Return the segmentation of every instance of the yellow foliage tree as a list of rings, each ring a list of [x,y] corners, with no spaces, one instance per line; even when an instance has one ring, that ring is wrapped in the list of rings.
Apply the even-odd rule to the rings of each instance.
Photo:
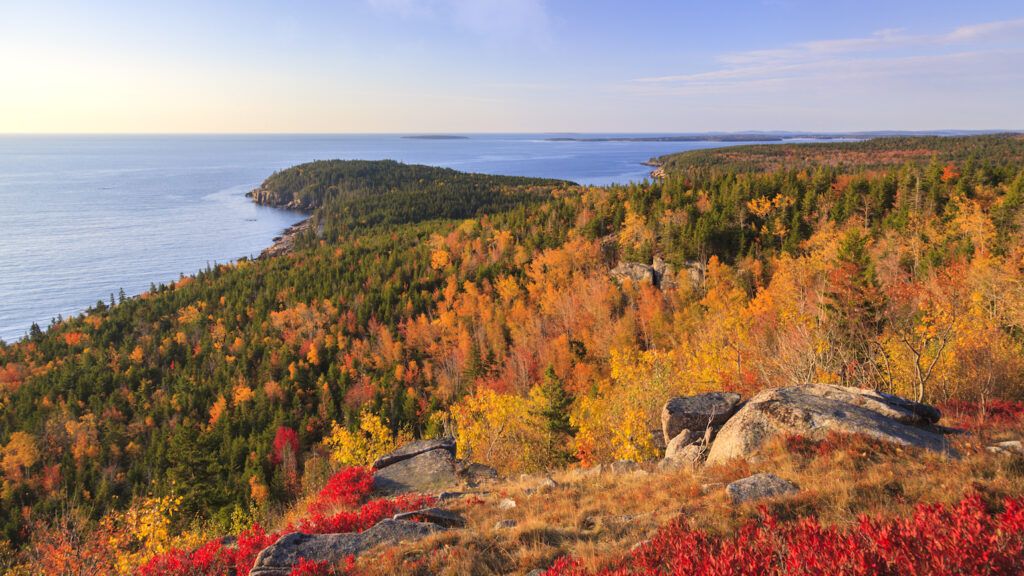
[[[183,498],[169,495],[160,497],[147,497],[131,507],[122,515],[107,518],[107,522],[113,522],[117,528],[111,532],[115,535],[110,543],[112,548],[121,551],[116,560],[117,573],[127,576],[134,573],[137,568],[152,558],[176,548],[192,549],[203,543],[203,535],[189,531],[179,532],[173,529]]]
[[[0,459],[0,467],[6,480],[13,483],[21,482],[27,475],[27,471],[37,462],[39,454],[35,438],[31,434],[21,431],[12,433],[9,441],[2,451],[2,459]]]
[[[632,210],[627,201],[627,212],[619,234],[619,243],[624,250],[627,258],[636,259],[646,259],[654,241],[654,235],[648,226],[644,217]]]
[[[435,270],[441,270],[447,267],[450,262],[450,254],[445,250],[434,250],[431,255],[431,267]]]
[[[255,395],[252,389],[243,382],[240,382],[233,387],[233,395],[232,402],[234,406],[239,406],[253,399]]]
[[[325,438],[323,442],[329,449],[330,459],[336,466],[368,466],[381,456],[392,451],[400,444],[411,440],[411,435],[406,432],[400,433],[396,439],[389,427],[379,415],[365,411],[361,414],[359,430],[353,432],[333,421],[330,435]]]
[[[645,461],[658,457],[658,451],[654,439],[659,429],[658,424],[661,405],[671,396],[703,392],[703,387],[686,385],[690,381],[680,372],[674,353],[654,350],[642,351],[612,349],[610,360],[611,378],[600,382],[595,391],[578,399],[571,421],[578,430],[576,437],[577,456],[586,465],[604,461],[621,460]]]
[[[548,453],[551,444],[547,427],[542,415],[547,404],[538,387],[534,387],[528,396],[500,393],[484,388],[478,388],[474,394],[466,396],[453,406],[451,412],[455,422],[458,452],[460,457],[491,465],[503,473],[528,472],[545,469],[551,461],[553,455]]]

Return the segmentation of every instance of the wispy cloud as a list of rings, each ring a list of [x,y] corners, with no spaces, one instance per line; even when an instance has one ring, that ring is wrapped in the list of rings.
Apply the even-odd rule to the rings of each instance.
[[[984,67],[991,72],[992,66],[1004,67],[1008,73],[1019,74],[1019,59],[1024,50],[1024,19],[1018,19],[963,26],[942,34],[915,35],[898,28],[881,30],[863,37],[829,39],[798,43],[774,48],[722,54],[716,60],[718,66],[705,71],[637,78],[632,81],[628,91],[676,94],[723,92],[742,90],[791,87],[811,77],[819,81],[838,81],[858,77],[894,77],[926,71],[942,75],[947,66],[967,63]]]
[[[943,41],[952,42],[966,41],[989,38],[1004,37],[1010,35],[1015,35],[1016,39],[1020,39],[1019,33],[1024,32],[1024,19],[999,21],[959,27],[943,37]]]
[[[370,5],[376,9],[408,18],[442,18],[450,21],[455,25],[472,33],[492,37],[529,37],[542,40],[548,36],[550,21],[546,0],[366,0]]]

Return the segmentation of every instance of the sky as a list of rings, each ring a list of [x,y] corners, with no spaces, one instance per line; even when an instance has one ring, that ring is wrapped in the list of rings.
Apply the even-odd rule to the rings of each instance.
[[[663,132],[774,130],[821,131],[972,129],[1024,129],[1024,0],[865,0],[293,0],[59,1],[47,0],[0,0],[0,133]]]

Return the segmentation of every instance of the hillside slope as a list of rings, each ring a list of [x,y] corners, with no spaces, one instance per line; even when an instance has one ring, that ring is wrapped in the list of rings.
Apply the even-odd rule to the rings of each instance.
[[[312,210],[313,223],[287,254],[212,268],[115,305],[105,305],[0,348],[0,468],[3,474],[0,525],[12,548],[24,550],[148,514],[162,527],[156,535],[124,534],[125,572],[170,542],[195,541],[275,518],[318,487],[340,466],[367,464],[386,447],[412,437],[457,436],[460,454],[510,475],[621,460],[647,461],[661,454],[657,420],[663,398],[713,389],[748,394],[773,386],[827,382],[874,388],[979,414],[1024,397],[1024,164],[1024,139],[1008,135],[962,138],[902,138],[858,143],[751,147],[693,152],[665,160],[666,179],[650,183],[590,189],[555,181],[475,175],[389,163],[317,162],[275,175],[254,194],[257,200]]]

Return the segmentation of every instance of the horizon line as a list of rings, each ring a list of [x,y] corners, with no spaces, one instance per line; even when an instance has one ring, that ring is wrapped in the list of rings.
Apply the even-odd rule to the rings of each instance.
[[[888,133],[921,134],[953,133],[957,132],[979,134],[1024,133],[1024,128],[956,128],[910,129],[878,128],[873,129],[839,130],[810,130],[788,129],[672,131],[623,131],[619,130],[607,131],[598,130],[586,131],[575,130],[559,131],[505,131],[501,130],[485,131],[389,131],[367,132],[321,131],[253,131],[249,132],[227,131],[223,132],[209,131],[196,132],[182,131],[122,132],[118,131],[106,132],[0,132],[0,137],[19,136],[277,136],[310,136],[411,135],[497,135],[506,134],[523,135],[540,134],[545,135],[588,134],[635,135],[737,135],[750,134],[837,135]]]

